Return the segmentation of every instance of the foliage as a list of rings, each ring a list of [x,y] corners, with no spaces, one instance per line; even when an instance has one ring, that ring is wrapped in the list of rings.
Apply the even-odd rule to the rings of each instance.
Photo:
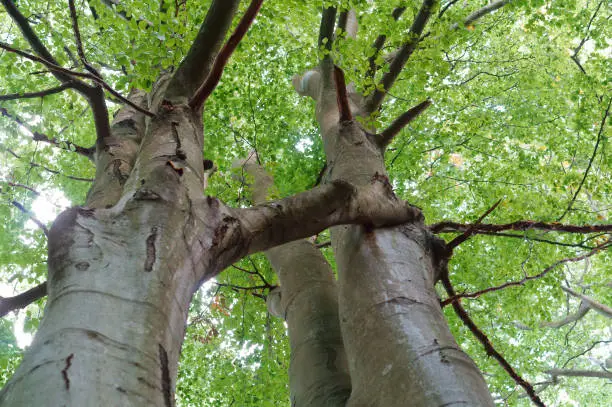
[[[396,194],[422,208],[429,224],[448,219],[460,222],[473,221],[499,199],[503,202],[485,221],[496,224],[525,219],[576,224],[609,224],[612,195],[612,159],[610,155],[609,124],[600,129],[609,99],[612,74],[609,12],[602,3],[589,0],[518,0],[464,28],[460,21],[486,3],[472,0],[451,5],[441,17],[434,18],[375,122],[382,128],[409,107],[430,96],[434,105],[398,135],[385,156]],[[311,101],[299,99],[291,87],[291,77],[315,65],[318,52],[316,45],[321,2],[268,0],[222,76],[222,81],[205,106],[205,158],[212,159],[218,168],[205,192],[235,206],[249,205],[240,177],[232,176],[231,162],[255,149],[274,178],[281,197],[313,187],[325,161]],[[46,280],[46,237],[12,202],[18,201],[47,224],[64,206],[82,204],[90,182],[69,177],[93,178],[95,170],[89,160],[71,151],[65,141],[89,148],[95,141],[93,122],[84,100],[71,90],[41,98],[0,101],[0,107],[28,124],[27,130],[6,115],[0,116],[1,180],[0,281],[21,291]],[[177,390],[179,406],[285,406],[288,399],[286,371],[289,358],[283,323],[267,315],[264,302],[251,291],[212,286],[201,290],[192,308]],[[550,380],[545,371],[554,368],[597,369],[610,354],[610,329],[604,317],[592,311],[580,320],[557,329],[542,327],[542,323],[559,320],[577,311],[579,301],[560,290],[566,284],[610,305],[611,253],[605,251],[586,261],[562,264],[542,278],[463,302],[471,315],[516,370],[533,384]],[[149,88],[161,68],[176,65],[188,48],[211,2],[166,3],[163,12],[140,0],[127,1],[108,9],[101,0],[78,3],[79,20],[87,56],[114,88],[125,94],[132,87]],[[576,235],[528,231],[511,237],[479,235],[458,247],[449,268],[458,292],[473,292],[538,273],[560,259],[578,256],[611,236]],[[336,42],[333,52],[338,63],[361,92],[370,92],[375,82],[364,77],[375,36],[386,33],[388,49],[402,44],[420,1],[349,1],[359,11],[359,37]],[[18,6],[63,65],[73,67],[76,51],[66,2],[18,1]],[[445,311],[458,342],[482,367],[494,396],[507,405],[529,405],[512,381],[447,307]],[[29,92],[58,86],[41,65],[0,50],[0,94]],[[605,380],[567,377],[542,392],[549,405],[605,405]],[[15,320],[11,315],[0,323],[0,381],[5,381],[21,356],[11,332]],[[0,12],[0,40],[25,51],[28,45],[6,13]],[[260,286],[261,278],[235,269],[224,272],[218,282],[238,286]],[[256,266],[269,283],[275,280],[262,255],[237,265],[252,272]],[[34,131],[58,140],[64,149],[31,138]],[[407,4],[407,12],[396,22],[390,17],[394,6]],[[37,320],[38,308],[28,309],[29,319]],[[563,216],[579,187],[580,191],[567,214]],[[440,10],[454,1],[442,1]],[[109,100],[113,111],[120,106]]]

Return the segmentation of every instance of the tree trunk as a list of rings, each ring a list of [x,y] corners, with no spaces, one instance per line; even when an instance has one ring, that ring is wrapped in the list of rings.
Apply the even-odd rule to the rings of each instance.
[[[424,226],[422,218],[398,227],[378,229],[360,225],[332,227],[332,243],[338,267],[339,303],[340,322],[351,375],[352,393],[346,406],[405,406],[407,402],[416,406],[427,406],[461,404],[477,406],[492,406],[493,402],[479,370],[473,362],[457,345],[444,318],[434,286],[440,261],[438,249],[444,244],[430,234]],[[315,97],[317,104],[316,110],[327,158],[326,181],[344,180],[356,185],[366,185],[377,179],[387,176],[384,164],[384,150],[373,136],[354,121],[340,121],[340,104],[328,62],[323,59],[318,89],[312,87],[305,93]],[[358,102],[360,95],[348,94],[353,115],[366,114]]]

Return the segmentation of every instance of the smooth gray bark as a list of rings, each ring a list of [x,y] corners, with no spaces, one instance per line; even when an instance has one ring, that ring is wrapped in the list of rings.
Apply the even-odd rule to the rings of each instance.
[[[307,238],[273,248],[265,252],[279,279],[278,293],[271,294],[277,303],[269,307],[272,313],[286,320],[288,328],[291,353],[291,359],[289,371],[289,381],[292,406],[301,406],[339,407],[344,406],[350,394],[350,379],[338,315],[338,296],[335,278],[331,267],[320,251]],[[273,186],[273,179],[252,158],[242,165],[254,179],[252,187],[253,200],[257,203],[265,202],[269,191]]]
[[[493,402],[479,370],[470,358],[460,349],[452,336],[442,313],[434,287],[439,259],[435,255],[437,243],[425,228],[421,217],[396,228],[374,229],[358,225],[332,227],[332,243],[338,267],[340,320],[352,383],[352,394],[346,406],[431,406],[461,404],[476,406],[492,406]],[[316,110],[327,158],[326,181],[344,180],[356,185],[365,185],[373,179],[386,175],[382,150],[372,137],[354,121],[340,123],[335,88],[329,81],[321,80],[304,84],[297,77],[293,83],[303,85],[297,89],[299,93],[314,97],[317,103]],[[355,116],[362,113],[361,106],[351,107]],[[353,104],[359,99],[359,95],[351,94],[350,99]],[[320,69],[327,69],[323,63]]]

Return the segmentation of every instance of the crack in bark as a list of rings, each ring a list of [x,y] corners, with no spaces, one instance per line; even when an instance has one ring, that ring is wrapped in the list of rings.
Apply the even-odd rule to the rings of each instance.
[[[159,354],[161,373],[161,380],[162,392],[164,396],[165,406],[168,407],[172,407],[172,402],[171,381],[169,369],[169,365],[167,352],[161,344],[159,344]]]
[[[66,363],[65,367],[61,372],[62,376],[64,380],[66,390],[68,391],[70,387],[70,381],[68,377],[68,371],[71,366],[74,355],[72,352],[66,359]]]
[[[144,267],[144,271],[148,272],[152,271],[153,266],[155,262],[156,256],[156,251],[155,242],[157,235],[157,227],[151,227],[151,234],[147,237],[146,244],[146,257]]]

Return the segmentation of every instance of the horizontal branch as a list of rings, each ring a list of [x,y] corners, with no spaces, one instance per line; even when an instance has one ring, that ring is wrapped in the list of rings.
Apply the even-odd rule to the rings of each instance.
[[[584,370],[562,369],[551,369],[544,372],[554,377],[561,376],[582,377],[601,378],[608,379],[612,379],[612,372],[604,370],[598,371]]]
[[[34,130],[19,117],[8,112],[7,109],[0,106],[0,115],[11,119],[32,134],[32,139],[35,141],[41,141],[55,146],[64,150],[77,153],[90,159],[93,157],[94,149],[92,148],[88,148],[77,145],[69,141],[60,141]]]
[[[36,98],[43,97],[54,94],[59,93],[65,90],[73,87],[73,82],[65,82],[59,86],[40,91],[34,92],[23,92],[4,95],[0,95],[0,101],[23,99]]]
[[[91,178],[87,178],[68,175],[64,174],[59,171],[55,170],[31,161],[27,164],[34,168],[40,168],[46,171],[55,175],[59,175],[72,180],[87,182],[92,182],[95,181]],[[18,159],[23,159],[23,157],[17,154],[13,151],[9,149],[4,147],[5,152],[6,151]]]
[[[0,317],[2,317],[14,310],[21,309],[47,295],[47,282],[45,282],[21,294],[11,297],[0,297]]]
[[[473,12],[465,18],[463,23],[466,27],[471,25],[477,20],[488,14],[489,14],[498,9],[511,2],[513,0],[497,0]]]
[[[421,220],[422,216],[420,210],[396,198],[386,177],[376,175],[370,184],[358,188],[340,179],[294,196],[245,209],[237,209],[233,212],[240,222],[240,233],[247,245],[246,252],[251,253],[262,251],[287,242],[311,236],[334,225],[355,223],[374,227],[391,226]]]
[[[535,230],[539,230],[583,234],[599,232],[612,232],[612,224],[590,225],[575,225],[556,223],[549,223],[537,221],[519,221],[503,224],[482,224],[476,225],[445,221],[430,225],[429,228],[434,234],[443,233],[465,232],[471,228],[473,233],[485,233],[498,232],[506,230],[516,230],[520,231]]]
[[[240,42],[246,34],[249,28],[255,19],[263,3],[263,0],[252,0],[249,6],[235,30],[230,37],[217,56],[210,72],[202,85],[198,89],[191,100],[189,102],[189,106],[195,109],[199,109],[217,86],[219,82],[225,67],[231,56]]]
[[[592,256],[608,248],[612,247],[612,241],[607,241],[597,246],[585,254],[560,260],[547,267],[539,273],[531,276],[526,276],[519,280],[507,282],[502,284],[471,293],[465,293],[453,295],[441,302],[441,306],[443,307],[451,303],[458,301],[463,298],[477,298],[487,293],[498,291],[515,286],[521,286],[529,281],[539,279],[543,277],[551,271],[561,265],[567,263],[580,261]]]
[[[74,78],[81,78],[88,79],[99,85],[107,91],[113,96],[117,98],[120,102],[128,105],[140,112],[150,117],[155,117],[155,114],[133,103],[124,97],[99,77],[90,73],[79,72],[64,68],[37,56],[21,50],[16,49],[3,42],[0,41],[0,48],[36,62],[40,63],[47,67],[50,71],[64,74],[73,78],[71,81],[74,83],[80,83],[74,81]],[[94,89],[85,84],[87,89],[78,88],[76,84],[72,86],[81,92],[90,99],[94,98]]]

